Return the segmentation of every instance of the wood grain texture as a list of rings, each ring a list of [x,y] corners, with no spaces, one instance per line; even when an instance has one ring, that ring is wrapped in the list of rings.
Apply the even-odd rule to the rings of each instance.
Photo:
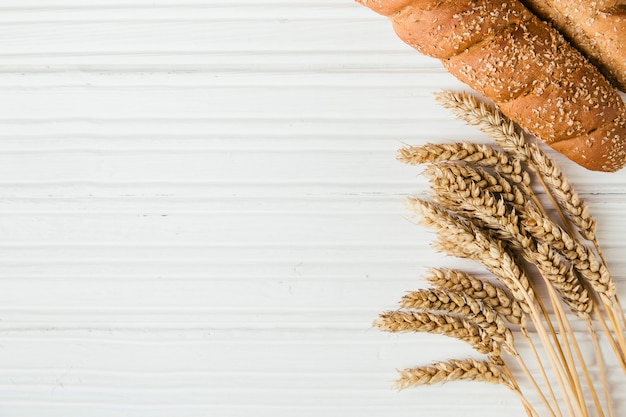
[[[0,286],[0,415],[5,416],[317,416],[323,413],[346,416],[446,416],[462,411],[467,416],[522,415],[523,410],[505,388],[461,383],[397,393],[390,388],[396,369],[469,352],[464,345],[428,335],[388,335],[370,328],[377,312],[393,307],[403,292],[424,285],[417,277],[428,266],[459,266],[477,269],[474,265],[443,257],[428,247],[432,234],[406,221],[402,200],[425,189],[419,169],[395,162],[395,151],[402,145],[454,139],[489,140],[436,105],[431,93],[442,88],[462,88],[437,64],[398,42],[386,21],[350,1],[324,0],[253,2],[135,0],[122,2],[63,0],[6,0],[0,6]],[[618,280],[619,293],[626,298],[623,207],[626,202],[626,174],[591,174],[556,157],[599,219],[599,235]],[[626,408],[624,393],[616,393],[618,411]]]

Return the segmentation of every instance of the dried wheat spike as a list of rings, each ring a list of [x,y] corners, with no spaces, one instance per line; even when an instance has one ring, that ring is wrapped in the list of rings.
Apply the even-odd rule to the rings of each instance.
[[[471,346],[480,353],[496,356],[500,356],[500,349],[498,344],[485,330],[469,321],[459,317],[443,314],[435,314],[426,312],[406,311],[388,311],[380,314],[378,318],[374,321],[374,325],[382,330],[392,332],[424,332],[443,335],[463,341]]]
[[[473,96],[465,92],[458,93],[449,91],[444,91],[435,94],[436,99],[445,107],[451,110],[455,115],[469,124],[477,127],[492,138],[509,153],[524,162],[531,158],[531,152],[523,135],[516,127],[513,121],[502,114],[499,110],[488,105],[478,100]]]
[[[437,99],[446,107],[452,110],[456,115],[470,124],[476,126],[489,135],[510,154],[527,163],[530,168],[543,178],[550,190],[560,202],[562,207],[570,219],[578,228],[584,238],[591,241],[595,241],[596,221],[590,214],[587,205],[579,196],[567,180],[563,173],[537,145],[527,142],[523,133],[516,128],[514,123],[498,110],[480,101],[468,94],[447,91],[437,94]]]
[[[481,190],[494,194],[501,198],[514,208],[521,210],[528,204],[533,204],[518,187],[502,176],[496,173],[492,174],[480,168],[476,169],[469,166],[457,165],[442,163],[443,164],[431,165],[425,170],[424,175],[430,182],[437,196],[441,193],[445,195],[452,193],[457,194],[454,200],[460,200],[469,197],[478,198]]]
[[[589,320],[591,311],[593,310],[594,302],[589,295],[588,291],[574,272],[572,266],[565,263],[563,259],[548,245],[544,242],[538,242],[535,247],[535,251],[524,252],[525,259],[536,265],[545,279],[549,281],[556,290],[565,304],[577,315],[584,320]]]
[[[459,142],[451,144],[427,144],[420,146],[406,146],[398,151],[397,159],[404,163],[412,165],[449,161],[453,162],[457,161],[467,162],[483,166],[492,166],[498,165],[509,166],[509,157],[504,153],[487,145],[477,144],[466,142]]]
[[[503,365],[497,365],[487,360],[465,359],[467,360],[452,360],[443,362],[437,362],[429,366],[423,366],[399,371],[400,376],[394,385],[399,389],[405,389],[411,387],[462,380],[471,381],[477,381],[498,384],[502,384],[514,390],[512,382],[503,369]]]
[[[514,254],[504,246],[502,241],[491,236],[483,230],[475,227],[465,219],[451,213],[441,206],[416,198],[412,198],[407,201],[407,206],[418,218],[418,223],[437,230],[439,241],[434,243],[435,248],[451,256],[455,256],[474,260],[481,263],[501,281],[520,304],[526,313],[530,311],[526,300],[532,300],[535,296],[528,277],[519,266]]]
[[[538,173],[544,178],[551,191],[560,203],[565,212],[584,238],[590,241],[594,241],[596,237],[596,231],[597,225],[596,221],[589,212],[589,209],[585,201],[581,199],[557,165],[552,162],[545,153],[541,151],[537,145],[533,144],[529,144],[532,160],[537,169]]]
[[[521,250],[525,259],[533,263],[539,270],[544,278],[552,284],[566,304],[577,314],[585,319],[594,306],[586,289],[562,258],[550,247],[538,246],[542,241],[537,242],[537,236],[525,227],[516,213],[515,207],[519,208],[526,217],[528,212],[535,213],[538,218],[547,219],[533,207],[524,203],[511,205],[500,196],[492,194],[489,190],[480,187],[473,178],[465,180],[465,187],[469,192],[460,192],[453,186],[449,184],[449,175],[453,175],[460,181],[459,171],[455,169],[448,169],[444,166],[432,171],[442,180],[435,180],[435,188],[438,201],[448,209],[473,216],[480,220],[482,226],[491,229],[497,237],[506,241],[515,249]],[[593,253],[584,253],[584,259],[568,257],[572,262],[578,265],[577,269],[581,269],[583,275],[595,280],[599,286],[598,273],[591,270],[586,260],[588,256],[593,258]]]
[[[408,309],[414,309],[422,311],[444,311],[450,313],[459,315],[465,319],[475,323],[486,331],[493,339],[502,344],[502,346],[508,353],[515,354],[513,333],[507,325],[502,317],[492,308],[468,296],[460,295],[446,290],[426,289],[406,293],[401,302],[401,306]]]
[[[529,173],[522,168],[520,161],[514,159],[510,159],[505,153],[495,148],[488,145],[460,142],[451,144],[428,144],[420,146],[408,146],[399,150],[397,159],[405,163],[413,165],[428,163],[455,162],[464,162],[473,165],[492,169],[506,178],[512,183],[518,185],[522,191],[529,195],[533,194],[530,188],[531,179]]]
[[[441,229],[450,229],[457,230],[465,233],[470,241],[474,239],[474,228],[470,222],[450,212],[440,205],[436,204],[414,197],[406,200],[406,206],[409,211],[416,215],[418,223],[436,230]]]
[[[499,238],[506,240],[516,249],[523,250],[531,248],[533,242],[527,232],[522,228],[515,210],[509,205],[505,199],[486,190],[472,178],[465,179],[457,176],[457,170],[445,166],[433,169],[432,187],[436,194],[434,197],[437,202],[451,211],[457,212],[465,216],[477,218],[481,221],[481,225],[487,227],[495,232]],[[462,182],[463,186],[456,187],[450,184],[449,177],[456,177],[458,182]]]
[[[500,314],[512,324],[521,325],[525,327],[527,322],[527,317],[519,303],[503,289],[486,281],[473,276],[465,272],[458,270],[439,268],[432,268],[424,278],[437,288],[468,296],[481,302],[491,307]]]
[[[607,300],[616,294],[615,284],[606,267],[599,260],[593,251],[581,244],[568,233],[550,219],[533,210],[528,210],[525,214],[524,226],[532,235],[537,241],[544,242],[557,251],[570,261],[576,270],[588,281],[591,286],[599,295]]]
[[[519,303],[525,313],[528,313],[528,308],[523,299],[523,292],[515,293],[515,282],[524,282],[523,286],[528,286],[526,275],[517,267],[514,255],[508,251],[502,239],[484,236],[480,239],[484,242],[479,246],[476,241],[467,241],[462,245],[457,245],[458,233],[449,230],[439,232],[439,239],[433,246],[438,250],[452,256],[470,259],[483,263],[495,275],[501,280]],[[593,299],[590,298],[586,289],[580,285],[578,278],[559,256],[551,248],[540,245],[531,250],[522,252],[526,259],[537,266],[544,278],[550,282],[566,304],[581,318],[588,319],[590,312],[593,308]],[[498,267],[498,252],[503,255],[503,267]],[[520,273],[523,275],[509,282],[508,278]]]
[[[480,219],[484,226],[490,228],[497,237],[506,241],[514,248],[522,251],[524,258],[534,264],[539,270],[544,278],[551,282],[566,304],[580,316],[586,318],[593,307],[592,301],[589,297],[587,291],[563,259],[549,246],[543,246],[534,239],[534,235],[530,234],[523,226],[514,209],[507,209],[507,202],[499,196],[494,196],[487,190],[481,189],[471,182],[467,187],[472,189],[471,196],[467,197],[450,190],[440,191],[439,195],[449,201],[443,201],[447,208],[454,204]],[[526,206],[527,211],[532,209]],[[581,267],[588,266],[583,263]],[[456,201],[450,202],[451,198]],[[453,210],[458,209],[451,206]]]

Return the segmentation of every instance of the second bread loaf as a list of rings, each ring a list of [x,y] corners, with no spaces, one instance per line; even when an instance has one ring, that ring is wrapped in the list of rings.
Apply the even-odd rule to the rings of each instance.
[[[521,0],[542,19],[549,21],[577,48],[581,51],[611,80],[622,90],[626,92],[626,2],[613,0]]]

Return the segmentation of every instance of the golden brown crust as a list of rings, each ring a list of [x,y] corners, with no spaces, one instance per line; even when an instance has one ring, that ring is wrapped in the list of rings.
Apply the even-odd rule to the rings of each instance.
[[[548,56],[552,55],[553,43],[550,38],[540,38],[535,35],[536,29],[536,23],[530,15],[525,22],[509,25],[496,36],[482,42],[474,47],[467,49],[462,53],[443,61],[444,66],[453,74],[463,81],[494,101],[502,102],[512,100],[534,88],[536,84],[542,83],[544,79],[538,78],[542,67],[550,65]]]
[[[622,120],[626,119],[626,107],[619,95],[595,67],[591,64],[552,27],[535,16],[516,0],[411,0],[398,9],[399,0],[392,0],[390,18],[399,37],[424,54],[441,59],[448,71],[493,101],[503,112],[526,130],[535,135],[579,164],[591,170],[614,171],[623,167],[626,129]],[[386,0],[375,0],[375,4],[379,5]]]
[[[623,167],[626,156],[623,144],[623,138],[626,137],[626,121],[617,121],[585,135],[556,143],[550,145],[556,150],[573,160],[579,160],[583,161],[581,165],[591,167],[591,169],[598,171],[611,172],[617,171]]]
[[[454,1],[428,0],[422,0],[412,2],[402,9],[392,14],[390,18],[399,37],[408,44],[426,55],[441,59],[445,59],[460,53],[475,44],[495,35],[512,23],[529,19],[533,15],[518,2],[517,7],[506,2],[502,2],[486,0],[460,0]]]
[[[542,18],[549,21],[577,48],[581,51],[610,79],[620,88],[626,92],[626,2],[622,0],[521,0],[534,12]]]
[[[559,82],[538,82],[533,91],[512,101],[499,103],[501,110],[531,133],[537,136],[550,145],[569,139],[581,136],[610,124],[624,112],[624,105],[621,99],[614,91],[608,82],[598,75],[594,77],[589,75],[597,71],[590,63],[581,60],[571,60],[570,65],[579,61],[578,67],[573,67],[559,78]]]

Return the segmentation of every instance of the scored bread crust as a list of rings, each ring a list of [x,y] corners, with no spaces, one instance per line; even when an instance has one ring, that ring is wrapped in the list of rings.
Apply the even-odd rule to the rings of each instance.
[[[595,65],[599,68],[604,75],[622,90],[626,92],[626,0],[522,0],[529,8],[541,18],[550,22],[578,49]]]
[[[408,44],[425,55],[440,59],[449,72],[494,102],[502,112],[526,130],[582,166],[591,170],[612,172],[621,169],[626,162],[626,106],[617,92],[605,77],[549,24],[539,19],[518,0],[356,0],[373,10],[389,17],[398,36]]]

